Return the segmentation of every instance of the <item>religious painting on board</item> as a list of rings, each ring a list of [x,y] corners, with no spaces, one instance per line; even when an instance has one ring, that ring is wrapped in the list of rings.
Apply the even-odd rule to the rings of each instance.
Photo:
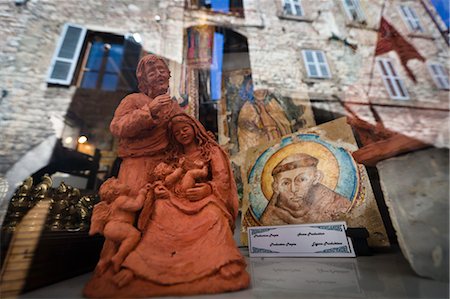
[[[221,103],[222,109],[219,116],[219,143],[227,149],[231,155],[231,160],[236,170],[235,175],[237,179],[238,190],[242,189],[242,183],[238,176],[245,176],[241,169],[244,164],[247,149],[276,140],[301,128],[311,127],[315,124],[309,100],[301,100],[281,95],[280,91],[265,89],[254,89],[254,86],[250,69],[243,69],[224,73],[222,98]]]
[[[351,154],[357,147],[350,126],[346,124],[345,118],[341,118],[316,127],[303,130],[266,145],[250,149],[247,154],[247,168],[248,179],[244,189],[244,197],[241,242],[246,243],[246,229],[250,226],[261,226],[314,223],[346,220],[349,227],[365,227],[369,232],[369,246],[389,246],[388,239],[365,168],[355,162]]]

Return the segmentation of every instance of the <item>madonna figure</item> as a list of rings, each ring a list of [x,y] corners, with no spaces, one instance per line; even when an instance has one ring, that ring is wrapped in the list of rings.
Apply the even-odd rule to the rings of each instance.
[[[220,147],[207,133],[202,125],[195,119],[185,114],[176,114],[168,120],[167,135],[168,144],[165,160],[155,167],[148,169],[147,183],[151,186],[137,222],[137,227],[141,234],[141,239],[124,260],[118,272],[112,267],[102,274],[95,275],[87,285],[84,294],[89,297],[140,297],[174,295],[187,295],[233,291],[248,287],[249,281],[245,260],[236,246],[233,237],[234,222],[238,211],[238,201],[236,187],[227,154]]]

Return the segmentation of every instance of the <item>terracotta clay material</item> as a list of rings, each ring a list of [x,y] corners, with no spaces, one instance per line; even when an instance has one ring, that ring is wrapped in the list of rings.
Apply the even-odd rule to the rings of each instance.
[[[249,280],[245,260],[236,246],[233,236],[234,225],[238,210],[237,192],[228,156],[197,120],[181,112],[180,107],[167,93],[170,74],[164,61],[153,55],[148,55],[140,61],[137,72],[141,93],[127,96],[118,107],[111,125],[111,132],[120,138],[119,156],[123,159],[118,179],[109,179],[100,189],[101,202],[94,209],[91,232],[105,234],[105,242],[100,259],[93,276],[84,288],[84,295],[93,298],[165,296],[170,295],[187,295],[233,291],[249,287]]]

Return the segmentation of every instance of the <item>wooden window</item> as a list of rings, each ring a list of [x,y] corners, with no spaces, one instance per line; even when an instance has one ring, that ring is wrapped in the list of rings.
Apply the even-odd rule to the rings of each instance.
[[[325,55],[323,51],[315,50],[303,50],[302,52],[304,61],[307,71],[308,77],[313,78],[331,78],[331,74],[328,65]]]
[[[403,100],[409,100],[409,95],[406,89],[402,78],[398,74],[394,67],[393,63],[390,59],[384,58],[380,58],[376,61],[378,61],[378,65],[380,73],[381,73],[384,84],[389,94],[392,99]]]
[[[133,38],[139,38],[138,34],[122,36],[111,34],[88,31],[80,25],[65,24],[58,42],[47,77],[47,82],[56,84],[71,85],[73,81],[73,76],[77,77],[74,83],[81,88],[94,89],[100,89],[108,91],[123,90],[137,90],[137,85],[135,73],[137,64],[141,54],[141,44]]]
[[[361,8],[359,0],[343,0],[343,4],[348,17],[351,21],[356,21],[361,22],[365,20],[365,17]]]
[[[78,86],[87,89],[99,89],[107,91],[124,90],[137,90],[136,69],[141,53],[141,44],[135,41],[132,35],[121,36],[110,34],[94,32],[88,32],[87,45],[78,80]]]
[[[285,15],[300,16],[304,16],[304,14],[303,10],[301,6],[300,0],[283,0],[283,12]]]
[[[243,0],[185,0],[185,7],[196,9],[200,8],[207,9],[213,12],[231,13],[236,15],[240,17],[244,17]]]
[[[412,7],[404,5],[400,5],[400,7],[401,13],[405,21],[413,32],[424,32],[424,30],[420,23],[419,19],[415,11]]]
[[[86,29],[83,27],[78,25],[66,23],[63,28],[52,59],[50,68],[47,77],[47,82],[49,83],[65,85],[70,85],[72,81],[74,72],[76,67],[85,37],[86,33]]]
[[[449,79],[448,72],[444,67],[443,65],[435,63],[431,64],[429,64],[429,69],[433,79],[436,85],[439,89],[450,89]]]
[[[116,90],[119,80],[120,71],[122,62],[123,50],[123,44],[116,44],[99,41],[94,41],[89,43],[88,48],[88,56],[86,64],[83,70],[80,87],[90,89],[99,89],[112,91]]]

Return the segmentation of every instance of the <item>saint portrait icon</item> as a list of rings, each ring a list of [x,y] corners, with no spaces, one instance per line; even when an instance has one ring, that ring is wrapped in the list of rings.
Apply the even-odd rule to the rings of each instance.
[[[317,169],[318,159],[306,154],[300,153],[291,155],[284,159],[276,166],[272,172],[274,193],[260,219],[263,224],[271,225],[276,224],[290,224],[320,222],[331,220],[340,214],[345,212],[351,207],[351,202],[347,199],[320,183],[323,176],[323,172]]]
[[[249,195],[250,209],[256,221],[261,225],[277,225],[311,223],[334,221],[342,218],[352,207],[360,192],[360,181],[358,168],[348,151],[322,139],[318,135],[310,134],[300,134],[294,137],[287,137],[278,144],[271,147],[261,154],[250,172],[249,179],[252,189]]]

